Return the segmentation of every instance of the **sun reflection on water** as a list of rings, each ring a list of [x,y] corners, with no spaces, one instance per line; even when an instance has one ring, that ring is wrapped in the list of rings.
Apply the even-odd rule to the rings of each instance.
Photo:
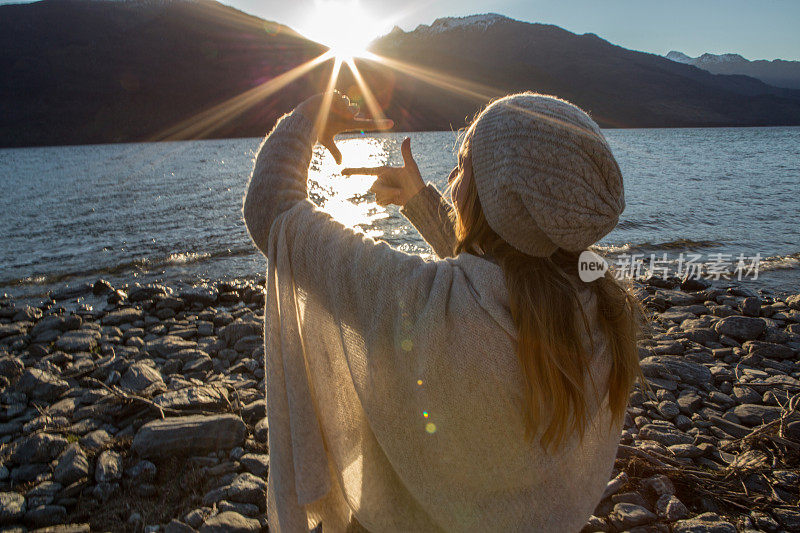
[[[309,173],[309,195],[328,213],[336,220],[346,226],[373,238],[382,235],[382,231],[374,228],[374,222],[391,216],[386,208],[378,205],[368,190],[376,178],[362,175],[344,176],[340,172],[343,167],[367,167],[380,166],[388,164],[392,140],[388,138],[359,136],[335,141],[342,154],[343,165],[337,165],[327,150],[320,146],[316,147]]]

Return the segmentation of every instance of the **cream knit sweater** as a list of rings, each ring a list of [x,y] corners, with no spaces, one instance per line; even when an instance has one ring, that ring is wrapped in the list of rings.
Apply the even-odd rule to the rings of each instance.
[[[620,436],[621,424],[611,427],[605,391],[610,362],[600,335],[595,339],[600,349],[592,359],[590,371],[601,390],[601,401],[590,400],[591,423],[582,444],[575,437],[558,454],[546,454],[538,444],[524,441],[523,397],[525,384],[515,351],[516,331],[510,315],[503,273],[497,264],[467,253],[428,262],[345,228],[307,199],[306,184],[315,138],[311,121],[297,111],[283,117],[260,146],[242,210],[251,238],[268,259],[265,331],[269,465],[267,500],[268,518],[271,532],[306,532],[322,521],[324,533],[344,532],[353,515],[369,532],[579,531],[595,507],[609,479]],[[452,251],[452,228],[446,221],[447,204],[430,185],[406,204],[404,211],[442,258]],[[582,295],[590,317],[595,315],[594,301]]]

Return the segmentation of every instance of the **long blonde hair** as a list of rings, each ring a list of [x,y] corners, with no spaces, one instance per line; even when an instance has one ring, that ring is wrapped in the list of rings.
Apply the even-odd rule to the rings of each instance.
[[[594,347],[588,319],[579,298],[578,257],[581,252],[573,253],[559,248],[551,257],[533,257],[513,248],[490,228],[482,210],[474,180],[467,182],[462,203],[454,214],[457,239],[455,254],[465,252],[493,257],[503,270],[509,295],[510,310],[518,332],[517,353],[527,384],[525,399],[526,439],[530,442],[541,424],[547,424],[539,441],[545,449],[551,444],[557,449],[576,431],[583,440],[587,411],[584,378],[588,369],[588,356],[581,329],[587,333],[593,353]],[[640,367],[636,339],[641,330],[644,313],[638,300],[608,271],[605,276],[588,284],[597,299],[597,319],[613,359],[608,382],[609,407],[612,413],[612,426],[624,416],[631,386],[637,379],[647,387]],[[472,172],[470,152],[470,126],[459,151],[459,169],[462,174]]]

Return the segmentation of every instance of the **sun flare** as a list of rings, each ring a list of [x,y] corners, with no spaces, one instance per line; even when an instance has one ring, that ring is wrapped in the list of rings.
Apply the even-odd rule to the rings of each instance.
[[[316,0],[313,10],[301,28],[301,32],[311,39],[329,47],[332,54],[338,59],[343,61],[366,54],[368,46],[373,39],[387,31],[386,23],[375,18],[363,8],[358,0]]]

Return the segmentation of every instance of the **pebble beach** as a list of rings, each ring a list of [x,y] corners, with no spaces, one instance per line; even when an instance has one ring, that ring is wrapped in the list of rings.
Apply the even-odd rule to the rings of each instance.
[[[266,479],[269,466],[263,354],[263,283],[255,280],[226,281],[193,286],[119,285],[99,279],[93,284],[52,293],[34,304],[0,296],[0,531],[162,531],[167,532],[268,531],[265,509]],[[800,385],[800,295],[775,296],[757,292],[743,285],[713,286],[700,280],[650,278],[634,282],[634,290],[649,312],[649,328],[639,343],[640,363],[650,387],[632,389],[614,468],[605,493],[582,532],[673,532],[800,531],[800,414],[797,409]]]

